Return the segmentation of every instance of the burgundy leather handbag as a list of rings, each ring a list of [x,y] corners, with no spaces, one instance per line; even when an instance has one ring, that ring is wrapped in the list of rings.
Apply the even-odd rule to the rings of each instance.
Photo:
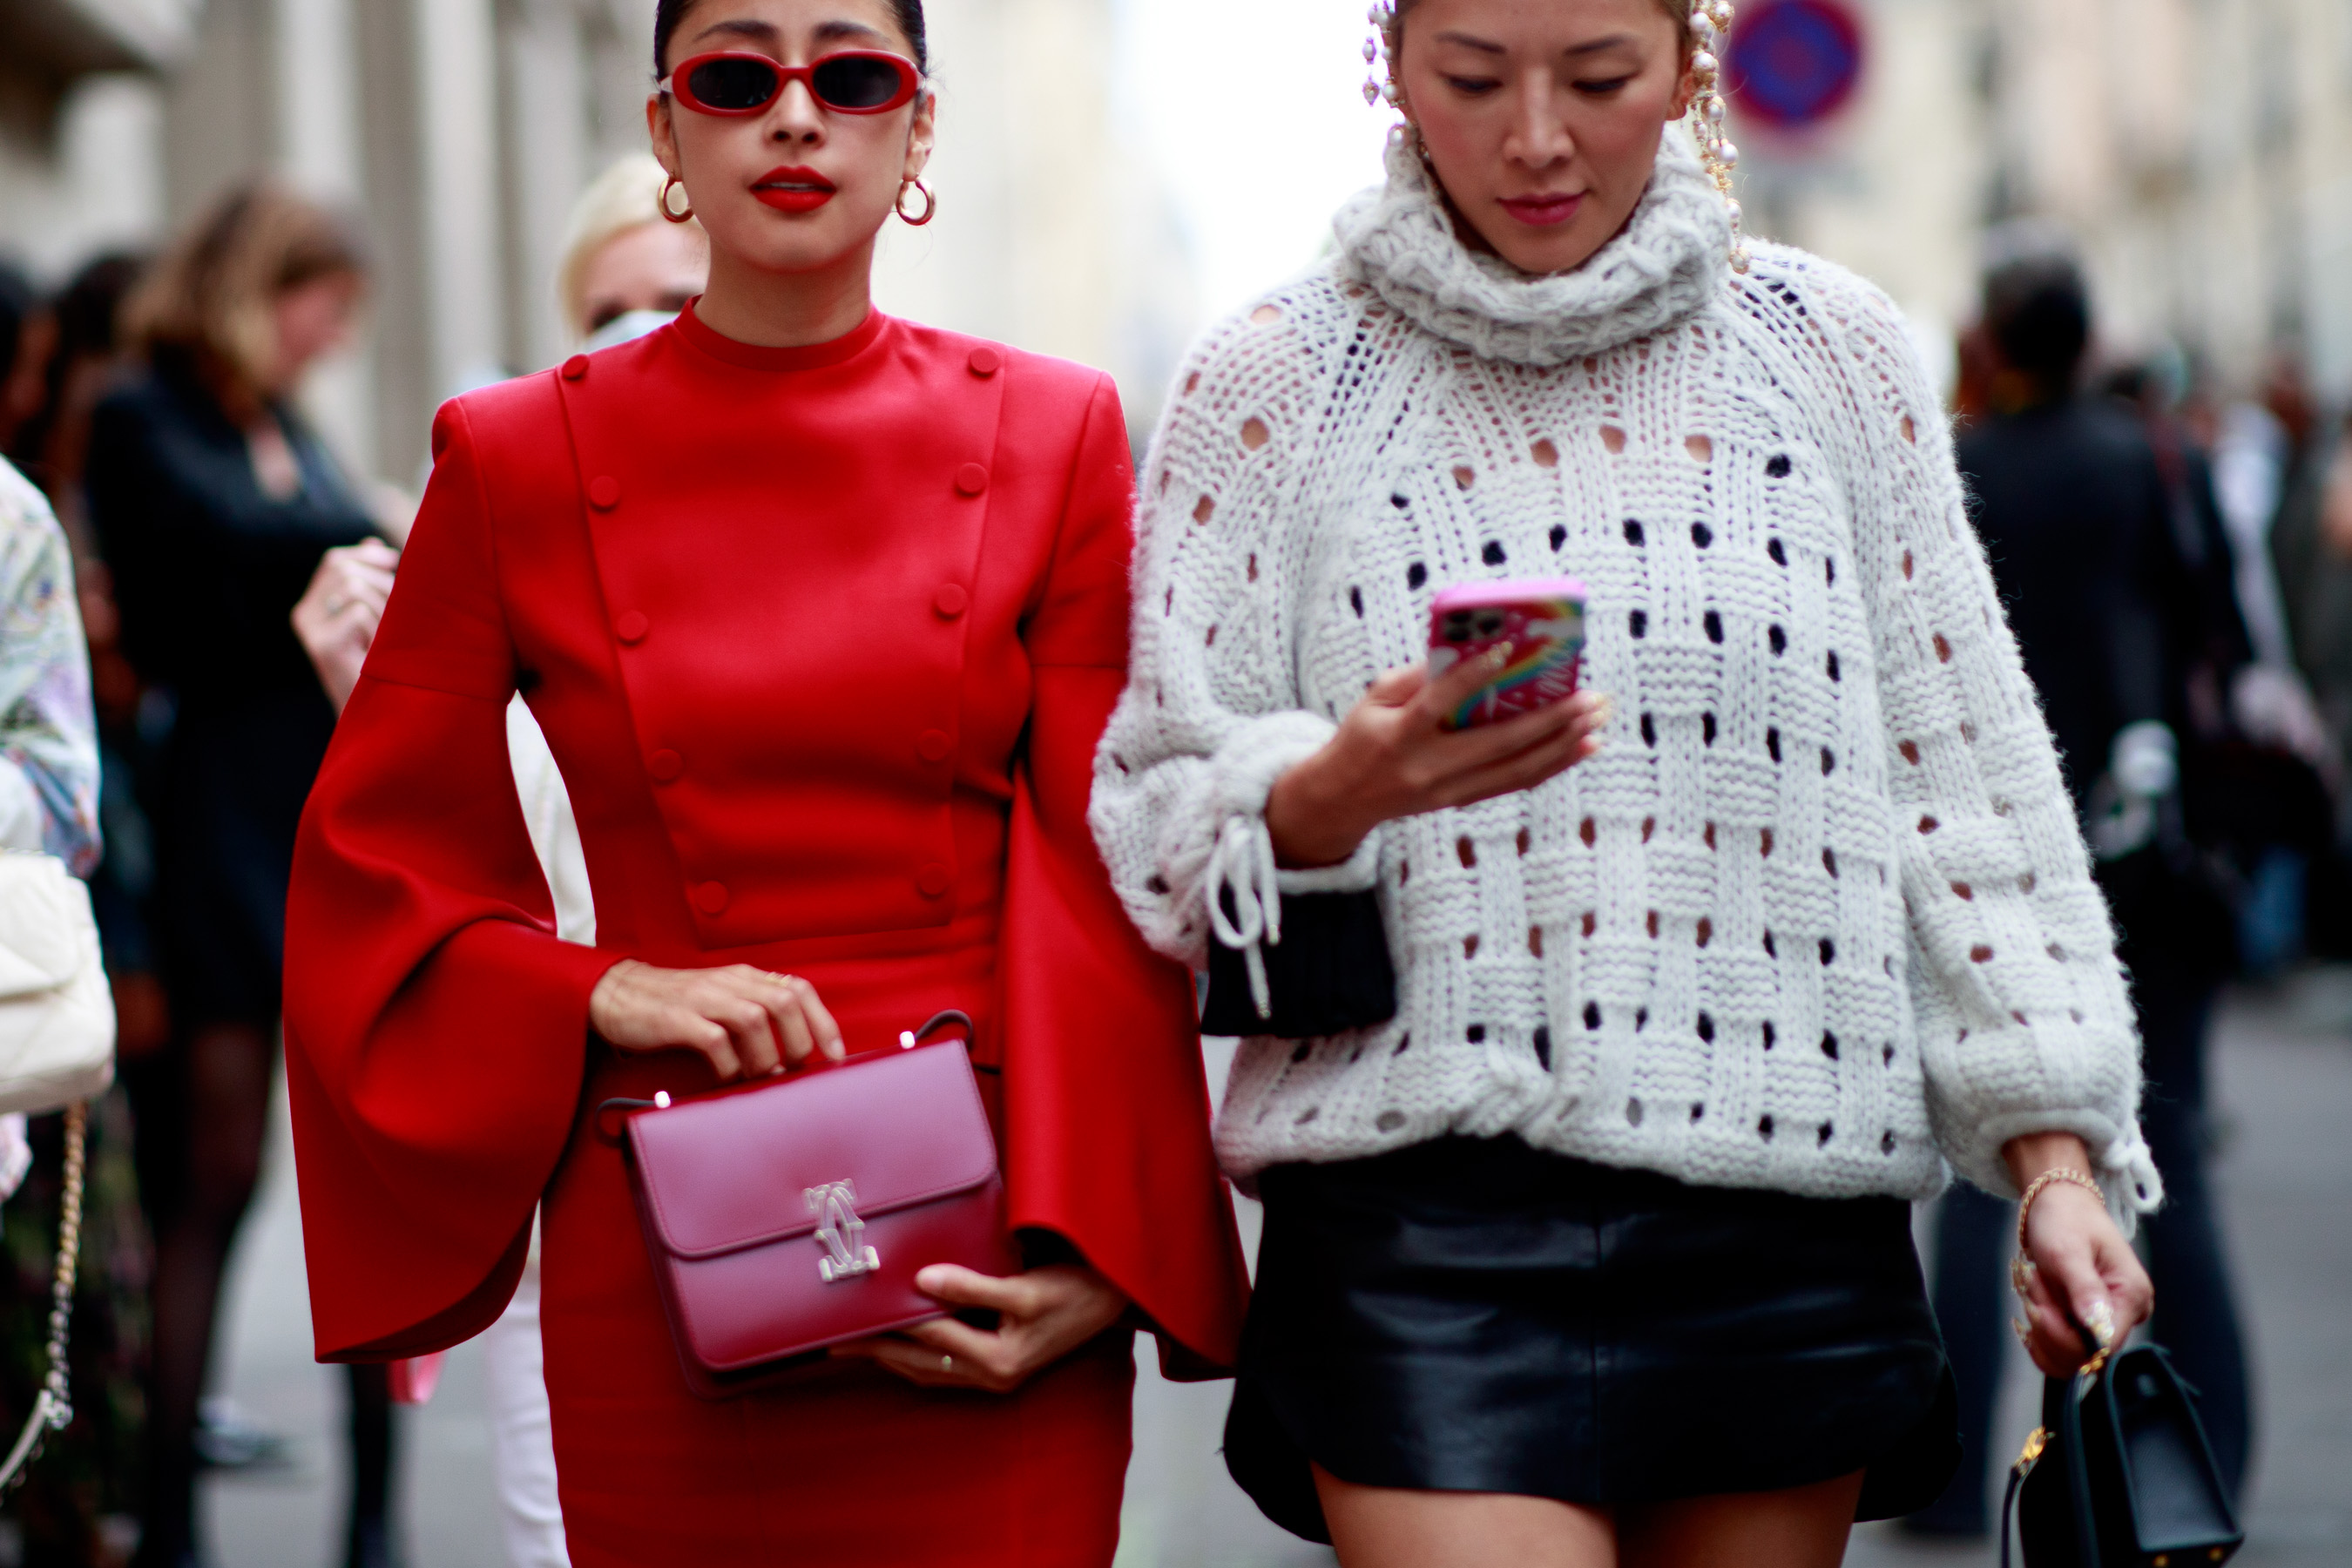
[[[717,1399],[822,1370],[826,1347],[940,1317],[948,1310],[913,1285],[918,1269],[944,1261],[1002,1276],[1020,1267],[1006,1227],[995,1146],[963,1041],[919,1043],[946,1023],[971,1026],[966,1015],[949,1011],[901,1037],[898,1047],[691,1100],[605,1100],[598,1113],[626,1112],[622,1138],[646,1245],[688,1386],[701,1397]]]

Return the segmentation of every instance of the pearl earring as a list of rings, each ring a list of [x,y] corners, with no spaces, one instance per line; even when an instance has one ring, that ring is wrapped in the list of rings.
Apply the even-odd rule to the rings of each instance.
[[[1733,198],[1731,175],[1738,162],[1738,149],[1723,134],[1727,106],[1720,89],[1719,41],[1733,22],[1734,9],[1728,0],[1696,0],[1687,20],[1696,46],[1689,66],[1696,91],[1693,132],[1704,168],[1725,199],[1731,229],[1730,266],[1735,273],[1746,274],[1750,262],[1741,231],[1742,212],[1739,203]]]
[[[1381,0],[1368,10],[1367,21],[1374,30],[1362,45],[1361,54],[1369,68],[1378,60],[1385,68],[1380,73],[1368,73],[1361,91],[1368,105],[1376,105],[1383,101],[1391,106],[1398,101],[1391,42],[1395,23],[1394,6],[1389,0]]]

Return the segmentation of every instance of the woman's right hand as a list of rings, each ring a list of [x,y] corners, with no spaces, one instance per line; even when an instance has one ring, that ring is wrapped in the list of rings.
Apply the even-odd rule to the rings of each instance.
[[[1322,749],[1280,775],[1267,797],[1265,818],[1277,859],[1285,867],[1315,867],[1343,862],[1381,822],[1445,807],[1458,806],[1538,784],[1600,750],[1597,733],[1612,710],[1607,696],[1588,690],[1503,721],[1454,731],[1441,723],[1507,663],[1508,647],[1498,647],[1484,657],[1463,660],[1433,681],[1424,663],[1389,671],[1376,679]]]
[[[588,1022],[597,1034],[619,1051],[635,1053],[684,1048],[702,1053],[721,1080],[764,1076],[806,1060],[814,1050],[837,1062],[845,1054],[841,1031],[808,981],[741,964],[712,969],[675,970],[625,959],[606,971],[591,994]]]

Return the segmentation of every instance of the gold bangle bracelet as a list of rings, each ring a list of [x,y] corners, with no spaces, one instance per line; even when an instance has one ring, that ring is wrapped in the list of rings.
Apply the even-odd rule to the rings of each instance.
[[[2063,1183],[2079,1186],[2097,1196],[2104,1209],[2106,1202],[2105,1194],[2093,1175],[2073,1168],[2058,1167],[2044,1172],[2025,1187],[2019,1201],[2017,1229],[2018,1252],[2023,1256],[2027,1251],[2026,1230],[2032,1206],[2042,1193],[2052,1184]]]

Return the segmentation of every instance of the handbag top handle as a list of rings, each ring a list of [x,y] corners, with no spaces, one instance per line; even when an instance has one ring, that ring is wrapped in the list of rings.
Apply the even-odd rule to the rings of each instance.
[[[593,1123],[598,1138],[608,1144],[618,1146],[622,1139],[617,1125],[607,1121],[608,1114],[625,1115],[633,1111],[667,1108],[671,1098],[665,1092],[651,1100],[614,1096],[599,1103]],[[960,1009],[950,1008],[938,1011],[918,1028],[901,1032],[897,1042],[898,1050],[912,1049],[942,1026],[960,1024],[968,1045],[977,1031],[971,1016]]]

